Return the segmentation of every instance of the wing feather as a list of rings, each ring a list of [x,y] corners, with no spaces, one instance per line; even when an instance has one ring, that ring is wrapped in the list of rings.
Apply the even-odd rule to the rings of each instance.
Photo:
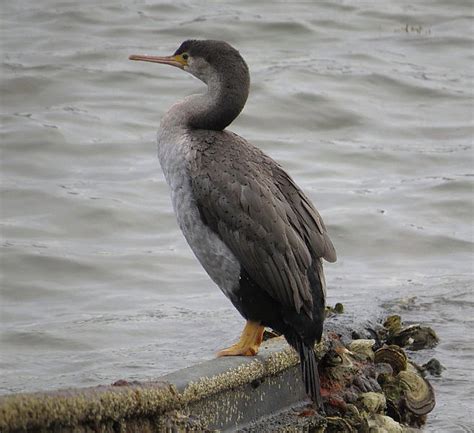
[[[223,131],[212,147],[212,152],[205,148],[199,149],[199,139],[192,154],[199,153],[199,158],[189,158],[189,169],[192,189],[202,216],[211,229],[218,233],[249,275],[274,298],[286,307],[298,311],[303,310],[310,315],[312,310],[312,296],[307,275],[308,270],[314,260],[324,256],[327,260],[335,260],[335,253],[318,212],[285,172],[274,161],[259,150],[234,134]]]
[[[272,169],[273,174],[280,190],[291,205],[297,216],[303,233],[317,257],[321,257],[325,259],[329,262],[335,262],[338,258],[334,247],[330,239],[323,221],[319,213],[311,202],[299,188],[290,177],[279,165],[275,165]]]

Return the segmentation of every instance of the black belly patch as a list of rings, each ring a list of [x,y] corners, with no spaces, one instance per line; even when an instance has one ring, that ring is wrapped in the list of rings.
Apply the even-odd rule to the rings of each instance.
[[[241,271],[239,282],[239,286],[232,294],[231,301],[240,313],[246,320],[257,321],[263,325],[271,328],[289,338],[294,335],[298,335],[301,339],[309,344],[313,344],[321,338],[324,316],[324,303],[321,285],[319,279],[312,275],[314,271],[310,268],[308,274],[313,294],[313,319],[302,312],[298,313],[295,311],[287,308],[273,298],[252,279],[243,268]]]
[[[234,305],[240,313],[246,320],[257,321],[261,322],[263,325],[271,327],[278,331],[283,332],[277,328],[282,319],[281,314],[281,305],[276,301],[264,290],[257,285],[249,276],[245,270],[241,269],[238,289],[234,291],[231,300]]]

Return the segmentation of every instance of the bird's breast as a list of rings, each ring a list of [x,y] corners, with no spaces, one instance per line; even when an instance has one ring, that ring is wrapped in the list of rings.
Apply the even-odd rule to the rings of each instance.
[[[188,166],[190,154],[189,138],[184,131],[182,134],[174,134],[158,133],[158,154],[161,166],[170,189],[172,205],[179,225],[187,241],[195,255],[211,278],[221,289],[229,298],[233,292],[238,287],[241,268],[238,260],[217,234],[210,229],[204,222],[199,211],[192,189]]]

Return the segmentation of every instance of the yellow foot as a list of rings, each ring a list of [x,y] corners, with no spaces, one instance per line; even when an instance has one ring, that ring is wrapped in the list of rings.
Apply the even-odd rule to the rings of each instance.
[[[263,337],[264,327],[258,322],[247,321],[247,322],[238,342],[231,346],[218,352],[217,357],[228,356],[252,356],[257,354]]]

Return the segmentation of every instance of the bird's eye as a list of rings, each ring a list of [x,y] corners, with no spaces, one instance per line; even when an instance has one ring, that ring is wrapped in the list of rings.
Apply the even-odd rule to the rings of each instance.
[[[189,56],[187,53],[183,53],[185,54],[182,54],[182,57],[185,61],[186,60],[190,57]]]

